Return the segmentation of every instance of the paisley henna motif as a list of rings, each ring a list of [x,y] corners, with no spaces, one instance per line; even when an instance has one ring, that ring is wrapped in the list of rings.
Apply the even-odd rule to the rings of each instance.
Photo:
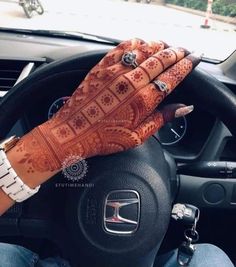
[[[97,155],[103,155],[125,150],[139,145],[164,124],[166,117],[160,112],[156,112],[155,109],[165,96],[162,92],[157,90],[151,82],[155,78],[167,83],[169,93],[179,84],[200,60],[188,55],[187,51],[181,48],[167,48],[163,42],[155,42],[147,43],[137,39],[129,41],[123,42],[110,52],[90,71],[71,97],[52,119],[37,127],[21,139],[14,149],[19,156],[18,164],[25,164],[28,173],[41,172],[54,172],[60,170],[63,162],[68,155],[75,154],[85,158]],[[121,58],[125,51],[132,51],[137,54],[137,62],[141,65],[135,69],[122,65]],[[175,112],[171,112],[171,116],[173,117]]]

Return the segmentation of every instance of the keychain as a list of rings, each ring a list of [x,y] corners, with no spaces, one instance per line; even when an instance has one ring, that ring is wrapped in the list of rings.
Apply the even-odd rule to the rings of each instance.
[[[183,242],[178,249],[178,251],[177,260],[180,266],[188,266],[191,261],[196,249],[196,246],[192,244],[195,243],[198,241],[199,237],[199,235],[196,229],[196,224],[193,224],[195,225],[191,228],[185,230],[184,235],[186,241]]]
[[[177,260],[179,265],[182,266],[188,266],[191,261],[196,249],[196,246],[192,243],[196,243],[199,239],[199,235],[196,229],[200,214],[200,210],[196,207],[192,205],[184,204],[175,204],[172,210],[172,217],[177,220],[182,220],[184,224],[192,225],[192,227],[191,228],[187,228],[184,232],[185,241],[183,242],[182,243],[178,249]]]

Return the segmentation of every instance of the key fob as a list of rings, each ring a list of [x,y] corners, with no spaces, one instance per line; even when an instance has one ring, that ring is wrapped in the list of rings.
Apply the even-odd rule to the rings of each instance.
[[[172,218],[174,218],[176,220],[180,220],[185,224],[189,225],[193,225],[198,221],[200,213],[199,209],[195,206],[188,204],[183,204],[177,203],[179,204],[175,204],[172,210]]]
[[[178,250],[178,252],[177,259],[180,266],[188,266],[193,256],[196,249],[196,247],[192,244],[189,242],[184,241],[180,246]]]

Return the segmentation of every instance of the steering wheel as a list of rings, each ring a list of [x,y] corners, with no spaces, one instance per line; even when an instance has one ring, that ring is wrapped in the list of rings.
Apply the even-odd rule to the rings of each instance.
[[[67,236],[69,241],[63,240],[69,251],[72,264],[79,264],[84,267],[94,266],[99,267],[133,266],[138,267],[151,267],[168,227],[173,201],[179,189],[176,180],[176,166],[174,160],[164,152],[160,144],[153,136],[152,137],[141,146],[124,152],[102,157],[96,157],[88,160],[89,170],[86,179],[94,186],[77,189],[68,190],[65,202],[65,210],[61,211],[60,217],[65,219],[64,235],[58,231],[56,240],[60,239],[58,235]],[[15,123],[21,117],[27,106],[46,99],[50,95],[54,95],[60,86],[68,86],[72,91],[85,76],[90,69],[104,56],[107,51],[102,50],[83,53],[73,57],[51,63],[37,70],[14,87],[0,102],[0,139],[4,138]],[[222,120],[230,130],[232,134],[236,134],[236,97],[228,88],[205,72],[197,68],[178,86],[192,94],[195,104],[202,105],[209,111]],[[55,229],[58,222],[55,221]]]

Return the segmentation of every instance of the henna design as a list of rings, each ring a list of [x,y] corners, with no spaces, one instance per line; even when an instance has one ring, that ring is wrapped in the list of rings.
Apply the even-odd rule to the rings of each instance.
[[[123,94],[127,93],[129,87],[127,82],[121,81],[122,82],[118,82],[116,85],[116,92],[119,94]]]
[[[105,147],[104,145],[101,151],[101,155],[104,155],[111,154],[114,149],[118,152],[126,150],[128,148],[134,147],[140,144],[141,144],[141,138],[134,132],[126,128],[122,127],[107,127],[101,131],[101,136],[105,139],[107,140],[106,145]]]
[[[50,146],[45,145],[45,138],[39,134],[39,130],[38,129],[34,129],[17,143],[16,150],[20,159],[18,162],[20,164],[24,164],[26,169],[26,172],[31,174],[35,172],[35,171],[40,172],[54,171],[54,170],[59,168],[59,163],[57,159],[57,156],[56,158],[54,152],[50,147]]]
[[[115,101],[113,101],[113,97],[111,95],[107,94],[103,96],[102,97],[101,101],[103,105],[108,106],[113,105],[111,104]]]
[[[96,99],[96,103],[98,103],[98,104],[104,112],[105,113],[109,112],[109,111],[113,110],[113,108],[119,104],[119,101],[117,97],[109,90],[106,90],[100,94]]]
[[[131,80],[133,80],[135,82],[139,82],[144,79],[143,74],[140,70],[137,70],[130,75]]]
[[[150,116],[136,128],[135,133],[136,131],[137,135],[143,137],[141,138],[145,138],[149,137],[153,134],[159,129],[160,129],[163,124],[164,124],[164,120],[163,116],[161,112],[157,112]],[[144,140],[142,139],[142,143]]]
[[[37,127],[23,138],[14,148],[20,159],[17,163],[26,165],[27,173],[52,172],[61,168],[61,164],[68,155],[76,154],[84,158],[91,157],[95,155],[103,155],[125,150],[141,144],[145,139],[163,125],[164,121],[162,113],[152,115],[157,105],[164,99],[165,95],[156,89],[150,81],[155,78],[159,79],[167,84],[171,92],[193,68],[193,58],[185,57],[185,49],[164,49],[166,45],[161,42],[148,44],[143,41],[135,39],[127,42],[123,42],[105,56],[87,75],[84,80],[71,97],[52,119]],[[125,51],[137,51],[140,66],[133,70],[121,64],[121,57]]]
[[[168,89],[167,90],[167,94],[169,94],[191,71],[193,67],[193,64],[191,60],[187,59],[187,57],[183,59],[176,64],[171,67],[165,72],[158,76],[158,80],[159,80],[167,84]]]
[[[87,113],[90,117],[95,118],[98,116],[99,116],[99,111],[98,107],[94,106],[90,106],[87,111]]]
[[[113,53],[104,58],[103,62],[103,66],[110,66],[115,64],[116,62],[116,55],[117,54]]]
[[[165,68],[164,64],[161,58],[158,57],[158,55],[153,55],[152,58],[155,58],[160,64],[162,68],[161,69],[161,70],[158,70],[158,73],[162,73],[160,72],[163,71]],[[158,68],[158,63],[157,66]]]
[[[159,61],[156,61],[158,60],[154,58],[150,58],[145,64],[145,67],[149,70],[155,70],[153,69],[157,68]]]
[[[87,119],[86,120],[85,116],[80,113],[78,113],[73,116],[72,117],[68,122],[68,125],[70,125],[71,129],[74,129],[74,131],[76,134],[80,134],[91,126],[91,125]],[[52,125],[52,127],[56,127],[54,126]]]
[[[160,55],[160,57],[164,59],[169,59],[173,57],[171,56],[173,56],[171,52],[173,51],[169,49],[167,50],[161,51],[159,55]]]
[[[135,124],[135,120],[137,116],[137,106],[135,105],[130,104],[125,107],[120,109],[118,112],[114,113],[111,119],[107,119],[106,122],[105,126],[120,126],[124,125],[124,123],[128,126],[126,127],[131,127]]]
[[[79,130],[77,129],[82,129],[86,127],[86,121],[84,117],[80,115],[76,116],[72,121],[71,125],[74,129]]]
[[[68,141],[75,137],[75,135],[71,128],[66,124],[64,124],[61,126],[53,128],[51,132],[54,137],[55,135],[55,138],[60,142],[58,143],[63,143]]]
[[[104,114],[104,113],[97,103],[96,102],[92,102],[92,103],[88,105],[88,106],[84,108],[82,112],[86,118],[90,123],[93,123],[97,121],[97,120],[102,118]]]

